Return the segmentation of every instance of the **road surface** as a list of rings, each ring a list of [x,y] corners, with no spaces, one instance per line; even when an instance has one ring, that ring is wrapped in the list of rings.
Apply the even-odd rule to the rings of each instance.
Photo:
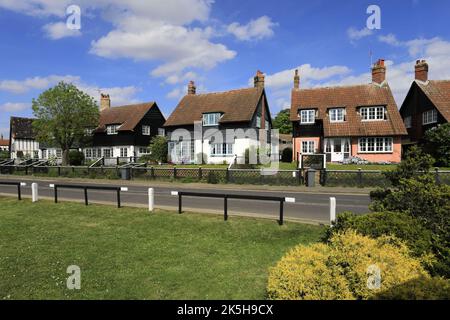
[[[207,186],[193,189],[187,185],[182,187],[174,186],[145,185],[128,184],[122,181],[107,184],[105,185],[128,187],[128,192],[121,192],[121,201],[123,206],[146,206],[148,202],[148,188],[153,187],[155,191],[155,207],[174,210],[178,208],[178,197],[171,195],[171,191],[193,191],[198,192],[259,195],[295,198],[295,203],[285,203],[284,211],[285,219],[299,220],[320,223],[329,223],[329,200],[330,196],[336,197],[337,207],[337,212],[350,211],[360,214],[367,213],[370,199],[367,194],[338,193],[334,194],[328,193],[320,193],[285,191],[243,190],[250,187],[241,187],[235,190],[223,189],[216,185]],[[229,215],[245,215],[265,217],[277,219],[279,212],[279,203],[262,201],[229,199],[228,204]],[[183,197],[183,211],[195,211],[200,212],[223,213],[223,199]],[[39,186],[39,197],[53,198],[54,192],[49,184],[68,184],[68,181],[60,181],[47,178],[26,179],[27,186],[22,188],[22,195],[31,197],[31,182],[37,182]],[[89,201],[93,203],[116,203],[116,193],[112,191],[88,190]],[[84,190],[58,189],[58,199],[63,200],[71,200],[84,201]],[[17,195],[16,187],[0,185],[0,194]],[[102,186],[106,184],[89,182],[83,183],[76,181],[69,184],[81,185],[85,184]],[[0,181],[21,181],[21,177],[4,179],[0,177]]]

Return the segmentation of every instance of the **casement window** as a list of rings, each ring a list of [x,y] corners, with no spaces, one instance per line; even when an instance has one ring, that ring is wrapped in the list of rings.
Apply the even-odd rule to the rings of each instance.
[[[85,128],[84,131],[85,136],[91,136],[93,134],[93,130],[95,129],[91,128]]]
[[[142,154],[150,154],[150,149],[148,148],[141,148],[143,147],[139,148],[139,153]]]
[[[161,136],[165,136],[165,129],[163,128],[158,128],[158,135]]]
[[[256,126],[257,128],[261,128],[261,116],[258,115],[256,119]]]
[[[315,110],[301,110],[300,113],[300,123],[303,124],[314,124],[315,122]]]
[[[270,125],[269,121],[266,120],[265,123],[265,128],[266,130],[270,130]]]
[[[110,135],[114,135],[118,133],[118,128],[119,130],[120,125],[108,125],[107,128],[107,134]]]
[[[222,143],[220,144],[211,144],[211,150],[210,155],[213,156],[228,156],[233,155],[233,144],[231,143]]]
[[[203,126],[216,126],[219,124],[219,120],[221,116],[221,114],[219,113],[205,113],[207,114],[203,114]]]
[[[359,141],[359,153],[391,153],[393,150],[393,139],[390,137],[379,137],[375,138],[369,137],[371,138],[360,138]]]
[[[334,108],[336,109],[331,109],[329,110],[329,114],[330,122],[342,122],[344,121],[345,113],[345,109],[343,108]]]
[[[362,121],[376,121],[385,120],[385,114],[386,108],[383,106],[378,106],[374,107],[364,107],[360,109],[360,113]]]
[[[424,125],[434,123],[438,122],[437,121],[437,113],[436,109],[432,109],[432,110],[427,111],[422,114],[423,124]]]
[[[151,135],[151,127],[147,125],[143,125],[142,128],[142,135],[149,136]]]
[[[315,152],[315,142],[313,141],[302,141],[302,154],[314,154]]]
[[[60,149],[56,149],[56,157],[58,158],[62,158],[62,150]]]
[[[120,148],[120,157],[128,157],[128,148]]]
[[[85,157],[88,158],[92,158],[92,149],[85,149]]]
[[[408,116],[404,118],[404,124],[406,128],[411,128],[412,126],[412,117],[410,116]]]
[[[106,158],[111,158],[113,153],[113,150],[108,148],[109,149],[103,149],[103,156]]]

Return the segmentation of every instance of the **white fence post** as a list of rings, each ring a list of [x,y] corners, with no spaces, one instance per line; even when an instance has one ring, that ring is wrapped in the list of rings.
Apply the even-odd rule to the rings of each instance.
[[[37,183],[33,183],[31,184],[32,194],[32,202],[37,202],[39,198],[38,195],[38,185]]]
[[[154,209],[154,190],[153,188],[149,188],[148,191],[148,200],[149,210],[151,213]]]
[[[330,197],[330,224],[331,226],[334,221],[335,223],[336,217],[336,198],[334,197]]]

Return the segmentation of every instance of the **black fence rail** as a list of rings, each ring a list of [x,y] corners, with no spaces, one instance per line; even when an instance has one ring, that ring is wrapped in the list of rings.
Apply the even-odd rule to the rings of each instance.
[[[269,196],[246,195],[228,194],[207,193],[191,192],[181,192],[173,191],[172,194],[178,196],[178,213],[181,214],[182,212],[182,196],[192,197],[215,198],[224,198],[224,220],[227,221],[228,219],[228,199],[254,200],[259,201],[270,201],[279,202],[279,218],[278,223],[283,226],[284,220],[284,202],[295,202],[295,199],[289,198]]]
[[[0,185],[12,186],[16,186],[17,188],[17,192],[18,200],[22,200],[21,194],[21,188],[23,185],[22,183],[18,182],[12,182],[8,181],[4,182],[5,181],[0,181]]]
[[[121,191],[125,191],[128,189],[126,188],[121,187],[99,186],[76,185],[58,184],[53,184],[55,185],[50,185],[54,190],[54,202],[58,204],[58,190],[61,189],[80,189],[84,190],[84,197],[86,207],[88,204],[88,190],[96,190],[111,191],[115,191],[117,195],[117,207],[120,208],[121,206]]]
[[[383,173],[383,171],[373,170],[320,170],[320,185],[325,186],[362,187],[386,187],[390,185],[389,181]]]

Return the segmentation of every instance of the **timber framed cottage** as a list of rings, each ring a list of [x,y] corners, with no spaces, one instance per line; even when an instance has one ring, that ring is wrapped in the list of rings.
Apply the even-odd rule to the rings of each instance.
[[[212,163],[216,164],[229,163],[237,161],[241,162],[245,157],[246,150],[253,147],[258,148],[261,136],[268,137],[272,124],[269,108],[264,87],[264,74],[259,70],[254,78],[254,87],[214,93],[197,94],[195,85],[192,80],[188,86],[188,94],[183,97],[164,125],[169,142],[168,149],[169,162],[178,163]],[[224,137],[231,129],[241,133],[228,137]],[[217,139],[218,135],[222,135],[223,139]]]
[[[294,87],[292,91],[290,120],[293,124],[293,160],[298,160],[300,155],[315,154],[326,154],[327,162],[342,162],[349,157],[357,157],[372,162],[387,162],[396,163],[401,161],[401,140],[407,133],[391,91],[386,79],[386,68],[384,60],[379,59],[372,69],[372,82],[367,84],[306,89],[300,89],[300,77],[297,69],[294,78]]]

